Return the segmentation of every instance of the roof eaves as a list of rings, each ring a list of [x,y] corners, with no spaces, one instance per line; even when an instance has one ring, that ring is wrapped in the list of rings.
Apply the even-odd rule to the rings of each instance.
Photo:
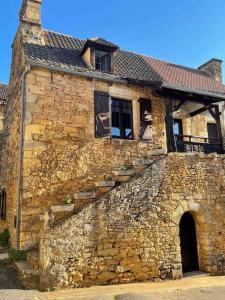
[[[30,67],[33,67],[42,68],[58,72],[62,72],[65,73],[79,76],[89,78],[97,79],[105,81],[121,83],[127,83],[129,82],[125,79],[111,74],[105,74],[88,69],[83,68],[79,68],[73,67],[73,70],[66,67],[60,66],[52,66],[42,63],[37,63],[27,59],[27,62]]]
[[[164,82],[162,85],[163,88],[166,88],[175,90],[180,91],[193,93],[195,94],[208,96],[220,99],[223,99],[225,102],[225,94],[214,92],[202,90],[186,87],[180,86],[173,84],[169,84],[171,83]]]

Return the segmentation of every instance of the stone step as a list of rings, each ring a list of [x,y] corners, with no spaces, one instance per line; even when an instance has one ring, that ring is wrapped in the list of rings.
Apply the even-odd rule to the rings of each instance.
[[[98,187],[114,187],[115,185],[115,181],[97,181],[99,182],[95,182],[95,186]]]
[[[129,180],[131,176],[123,176],[119,175],[115,177],[115,178],[116,183],[120,183],[119,184],[128,180]]]
[[[15,262],[15,266],[16,266],[18,272],[18,276],[21,283],[22,287],[26,289],[39,290],[40,288],[40,276],[39,271],[34,269],[29,262],[25,261],[18,261],[20,262]]]
[[[135,166],[139,165],[142,166],[146,166],[151,164],[154,160],[153,160],[149,158],[144,158],[142,159],[137,159],[134,163]]]
[[[64,204],[60,205],[55,205],[50,207],[50,208],[53,213],[70,212],[74,210],[74,206],[76,205],[73,204]]]
[[[99,187],[96,193],[96,198],[100,197],[102,195],[112,190],[114,188],[110,187]]]
[[[27,262],[30,263],[31,266],[36,270],[40,269],[39,268],[39,251],[37,250],[31,250],[33,251],[29,251],[27,254]]]
[[[114,171],[114,175],[117,176],[133,176],[135,174],[135,170],[133,168],[131,169],[122,169]]]
[[[94,191],[92,192],[78,192],[74,194],[74,198],[77,200],[84,199],[95,199],[96,197],[96,192]]]

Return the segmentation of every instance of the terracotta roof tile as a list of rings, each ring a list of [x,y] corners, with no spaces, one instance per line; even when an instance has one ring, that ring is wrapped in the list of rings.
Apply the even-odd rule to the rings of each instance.
[[[164,82],[180,86],[185,87],[212,92],[222,93],[225,94],[225,87],[222,83],[215,80],[205,72],[197,69],[189,68],[184,66],[178,65],[157,59],[151,57],[143,56],[144,60],[161,76]]]
[[[134,79],[148,81],[160,80],[165,83],[197,90],[202,91],[225,94],[225,86],[211,77],[205,72],[200,70],[178,65],[150,57],[119,49],[114,53],[115,61],[114,74],[108,74],[104,73],[104,76]],[[49,66],[54,66],[72,71],[78,68],[88,72],[88,71],[99,73],[100,71],[90,69],[80,54],[81,54],[87,40],[82,40],[65,35],[45,30],[42,30],[45,43],[44,45],[26,44],[24,46],[26,58],[29,62],[40,63]],[[98,38],[98,41],[110,43],[103,39]]]

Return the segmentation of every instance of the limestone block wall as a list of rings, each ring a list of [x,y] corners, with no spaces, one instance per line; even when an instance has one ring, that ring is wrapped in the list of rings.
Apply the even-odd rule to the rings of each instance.
[[[8,227],[10,231],[12,246],[16,244],[15,228],[14,224],[16,213],[16,200],[18,188],[18,163],[19,157],[20,123],[21,106],[22,88],[22,75],[25,69],[25,59],[21,41],[23,37],[20,30],[18,30],[12,48],[12,60],[10,76],[9,91],[9,96],[7,100],[4,115],[4,125],[1,158],[1,166],[0,183],[6,190],[7,203],[6,210],[6,222],[2,222],[0,225],[0,230]]]
[[[181,258],[179,232],[179,223],[182,215],[189,210],[195,219],[200,270],[215,274],[225,274],[225,266],[225,157],[217,155],[191,154],[171,154],[163,158],[158,158],[143,176],[138,177],[112,191],[97,202],[90,205],[77,214],[53,228],[46,227],[43,231],[40,245],[41,257],[41,280],[43,289],[50,288],[81,287],[95,285],[123,283],[140,281],[182,277]]]
[[[139,157],[147,156],[151,149],[166,149],[166,138],[164,132],[164,126],[165,112],[163,99],[155,98],[149,89],[128,85],[114,84],[57,73],[42,69],[32,69],[27,78],[26,86],[27,90],[26,95],[27,100],[26,107],[23,167],[23,187],[21,217],[21,234],[20,238],[22,247],[28,248],[37,244],[40,228],[40,215],[53,204],[62,204],[64,197],[68,194],[72,197],[76,191],[95,188],[95,182],[106,175],[110,175],[119,166],[129,165]],[[95,138],[94,113],[94,90],[107,91],[113,96],[133,101],[134,112],[134,128],[137,139],[139,132],[139,121],[138,102],[140,98],[148,98],[152,100],[153,118],[153,141],[149,143],[138,141],[125,141]],[[83,203],[77,202],[75,206],[79,207]]]

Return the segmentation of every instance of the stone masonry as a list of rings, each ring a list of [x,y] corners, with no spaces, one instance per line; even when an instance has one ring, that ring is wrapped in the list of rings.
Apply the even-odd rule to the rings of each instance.
[[[217,155],[191,154],[170,154],[163,157],[158,157],[146,171],[143,176],[139,176],[117,188],[101,198],[98,202],[90,204],[77,214],[52,228],[44,227],[42,234],[40,252],[41,283],[43,289],[48,288],[55,289],[69,287],[80,287],[96,285],[121,283],[182,277],[179,231],[179,222],[183,214],[189,210],[195,219],[200,270],[213,274],[225,274],[225,245],[224,241],[225,231],[225,209],[224,205],[225,197],[225,163],[224,156]]]

